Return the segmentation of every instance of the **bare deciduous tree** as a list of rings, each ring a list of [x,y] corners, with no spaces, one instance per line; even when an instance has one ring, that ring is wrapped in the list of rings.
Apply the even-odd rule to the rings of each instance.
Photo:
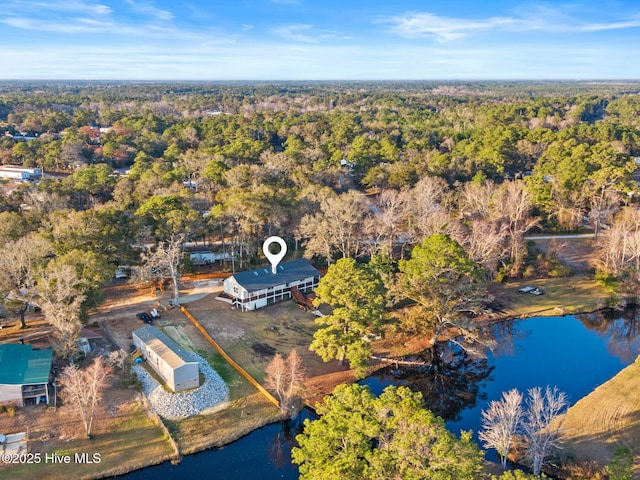
[[[513,389],[507,392],[503,392],[503,398],[498,401],[491,401],[488,409],[482,411],[482,431],[479,432],[479,437],[486,448],[494,448],[498,452],[503,468],[506,464],[512,443],[514,437],[518,431],[522,417],[524,413],[522,403],[522,395],[517,389]]]
[[[620,192],[603,189],[601,195],[593,195],[590,199],[590,210],[589,215],[594,225],[594,230],[595,240],[598,241],[598,235],[602,227],[602,223],[610,223],[611,220],[616,212],[618,211],[623,200],[623,196]]]
[[[568,230],[576,230],[582,222],[583,212],[581,208],[577,205],[579,201],[575,198],[567,199],[562,196],[558,195],[557,198],[553,197],[552,217],[555,218],[561,228]]]
[[[471,259],[483,267],[488,276],[493,278],[497,272],[500,260],[508,256],[508,250],[505,245],[505,239],[508,233],[507,227],[504,223],[488,221],[486,218],[477,218],[470,221],[467,229],[458,236],[456,238],[466,249]]]
[[[55,350],[60,357],[71,357],[77,350],[76,341],[78,340],[81,328],[80,313],[81,306],[86,297],[82,292],[74,266],[60,263],[54,260],[49,265],[46,272],[38,280],[38,299],[46,319],[53,328],[53,342]]]
[[[528,390],[527,409],[522,426],[527,442],[526,457],[531,465],[534,476],[540,474],[547,456],[551,450],[558,447],[560,439],[561,430],[556,420],[568,403],[566,395],[555,387],[552,389],[547,386],[543,394],[540,386]]]
[[[142,261],[142,266],[136,271],[136,278],[143,280],[164,279],[169,278],[172,280],[174,289],[173,300],[175,305],[180,305],[179,298],[180,272],[181,261],[184,254],[184,248],[185,234],[172,235],[167,242],[160,243],[154,251],[149,250],[141,255]]]
[[[266,385],[269,390],[273,391],[278,398],[281,411],[287,415],[292,415],[296,409],[296,404],[293,402],[300,389],[305,378],[305,373],[301,358],[298,354],[296,350],[292,350],[285,360],[278,352],[266,368]]]
[[[498,188],[494,182],[489,180],[480,184],[472,182],[465,183],[459,190],[460,198],[460,203],[459,207],[461,212],[465,217],[472,218],[487,218],[490,211],[493,197]]]
[[[90,438],[94,418],[105,389],[108,385],[112,369],[106,363],[102,357],[96,357],[92,363],[83,369],[79,369],[77,365],[70,365],[63,370],[60,376],[59,382],[61,387],[60,394],[64,401],[76,412],[80,414],[85,429],[86,437]]]
[[[7,307],[20,315],[21,328],[26,328],[25,315],[29,306],[38,295],[37,283],[38,276],[46,263],[48,254],[51,246],[48,241],[34,234],[30,234],[13,241],[5,243],[0,252],[0,298],[4,298]]]
[[[495,196],[495,202],[492,216],[494,220],[502,220],[507,224],[509,256],[511,261],[514,266],[518,267],[523,260],[525,251],[524,240],[524,235],[538,224],[539,219],[531,216],[532,200],[530,195],[521,182],[514,181],[504,183]]]
[[[622,210],[616,218],[611,227],[606,237],[601,237],[600,242],[602,248],[601,259],[603,267],[606,271],[617,275],[626,269],[631,268],[634,272],[636,278],[640,278],[640,212],[634,209],[626,207]]]
[[[355,258],[358,254],[363,238],[363,222],[369,213],[366,206],[359,193],[354,191],[350,191],[340,195],[332,195],[320,201],[320,211],[312,215],[306,215],[302,218],[300,229],[301,236],[308,239],[305,251],[307,256],[319,255],[327,258],[327,264],[331,263],[333,255],[337,253],[343,258],[348,257]]]
[[[126,367],[126,363],[128,356],[127,352],[121,349],[119,349],[109,353],[107,360],[107,364],[112,367],[117,367],[123,371]]]
[[[450,227],[452,223],[450,214],[444,203],[445,194],[448,188],[446,181],[439,177],[424,177],[412,189],[405,192],[404,196],[405,216],[409,232],[411,232],[418,238],[423,238],[430,235],[440,233],[452,233],[447,227]]]
[[[393,247],[395,243],[400,221],[401,221],[402,212],[405,207],[404,203],[407,196],[394,190],[384,190],[379,196],[377,204],[378,212],[375,217],[379,224],[380,231],[389,241],[389,252],[393,251]]]

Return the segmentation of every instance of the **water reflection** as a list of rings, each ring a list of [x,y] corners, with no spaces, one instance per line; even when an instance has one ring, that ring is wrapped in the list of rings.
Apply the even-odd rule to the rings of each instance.
[[[516,346],[520,340],[525,339],[530,332],[523,327],[523,322],[518,320],[511,320],[501,322],[485,327],[484,331],[494,339],[494,346],[491,350],[492,355],[497,358],[503,356],[512,356],[517,353]]]
[[[576,315],[576,317],[584,326],[590,330],[598,332],[598,334],[607,339],[607,348],[610,353],[624,362],[631,363],[640,353],[640,309],[636,308],[628,308],[621,311],[609,309],[587,314]]]
[[[293,419],[284,421],[280,423],[281,429],[272,439],[272,443],[269,449],[268,456],[275,467],[283,468],[291,463],[291,451],[294,446],[297,446],[295,438],[298,434],[302,433],[304,427],[303,422],[303,418],[309,418],[314,419],[318,417],[310,410],[304,410],[303,414],[298,416]]]
[[[640,351],[640,311],[631,310],[614,314],[610,312],[576,316],[534,318],[520,321],[505,322],[486,328],[483,334],[494,337],[494,350],[471,353],[465,352],[454,342],[439,344],[434,353],[431,365],[415,369],[385,369],[363,381],[377,395],[389,384],[404,385],[422,393],[429,409],[447,420],[447,427],[452,431],[468,430],[479,431],[481,412],[489,401],[499,399],[503,391],[516,388],[523,392],[535,386],[556,385],[575,402],[609,379],[634,360]],[[269,425],[224,448],[211,450],[183,458],[181,464],[174,466],[169,463],[144,469],[125,476],[126,480],[142,480],[162,478],[209,478],[212,472],[223,472],[224,479],[293,479],[299,477],[298,468],[290,463],[290,453],[296,434],[302,429],[302,420],[312,415],[306,410],[291,423]]]
[[[478,400],[482,398],[480,394],[480,383],[489,377],[493,369],[489,364],[486,356],[470,355],[451,341],[436,345],[431,364],[423,367],[417,367],[395,369],[388,367],[360,383],[369,385],[374,393],[379,394],[385,386],[391,384],[409,386],[412,390],[421,392],[429,409],[446,420],[458,419],[462,411],[475,405]]]

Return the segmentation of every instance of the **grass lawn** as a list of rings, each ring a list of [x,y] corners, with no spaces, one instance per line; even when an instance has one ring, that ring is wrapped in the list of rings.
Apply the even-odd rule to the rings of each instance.
[[[286,356],[294,348],[299,353],[310,374],[321,374],[331,371],[331,367],[326,365],[316,354],[307,350],[317,327],[314,315],[301,309],[292,301],[284,302],[254,311],[244,312],[230,309],[229,305],[209,297],[188,305],[188,309],[226,353],[259,382],[264,382],[266,368],[276,352]],[[217,359],[206,357],[216,369]]]
[[[605,302],[611,295],[600,285],[595,282],[592,278],[584,276],[555,278],[511,281],[504,285],[493,285],[492,292],[496,298],[503,306],[504,312],[498,316],[525,318],[535,316],[549,316],[578,313],[584,313],[594,311],[605,306]],[[529,293],[520,293],[517,289],[529,285],[541,288],[546,292],[542,295],[536,296]]]
[[[53,480],[81,479],[123,473],[149,465],[160,463],[171,458],[173,450],[164,432],[147,415],[143,407],[138,401],[120,410],[115,414],[100,422],[90,440],[77,439],[44,443],[32,439],[30,447],[31,453],[40,452],[42,460],[39,464],[13,466],[0,468],[0,478],[10,478],[14,480],[39,478]],[[45,454],[71,455],[71,464],[45,463]],[[74,463],[76,454],[88,453],[91,459],[94,453],[100,454],[100,463]],[[31,438],[38,438],[35,432],[31,432]],[[79,423],[75,431],[83,431]]]
[[[280,420],[280,411],[259,393],[255,393],[233,401],[225,408],[215,413],[196,415],[180,421],[165,420],[167,427],[179,446],[181,454],[187,454],[194,453],[207,448],[222,446],[239,438],[262,426]]]
[[[565,450],[574,454],[579,459],[595,460],[604,466],[612,460],[615,447],[629,447],[634,455],[634,478],[640,479],[640,356],[633,364],[627,367],[610,380],[597,388],[569,409],[562,422],[562,426],[565,431]]]

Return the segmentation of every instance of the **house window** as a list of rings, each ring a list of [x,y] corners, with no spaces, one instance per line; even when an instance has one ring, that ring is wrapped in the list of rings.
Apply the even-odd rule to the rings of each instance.
[[[236,294],[238,293],[238,288],[239,287],[235,286],[233,288],[233,293]]]

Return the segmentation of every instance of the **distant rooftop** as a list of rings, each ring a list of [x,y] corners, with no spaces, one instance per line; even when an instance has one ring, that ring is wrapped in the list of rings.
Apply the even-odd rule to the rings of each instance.
[[[48,383],[52,361],[53,350],[49,349],[43,350],[33,350],[30,345],[14,344],[4,344],[0,346],[0,384],[21,385]]]
[[[256,291],[275,286],[289,283],[311,277],[320,276],[320,272],[315,268],[305,259],[298,259],[279,264],[277,268],[277,273],[273,275],[271,266],[262,267],[255,269],[234,274],[231,278],[234,278],[238,284],[245,288],[249,292]]]

